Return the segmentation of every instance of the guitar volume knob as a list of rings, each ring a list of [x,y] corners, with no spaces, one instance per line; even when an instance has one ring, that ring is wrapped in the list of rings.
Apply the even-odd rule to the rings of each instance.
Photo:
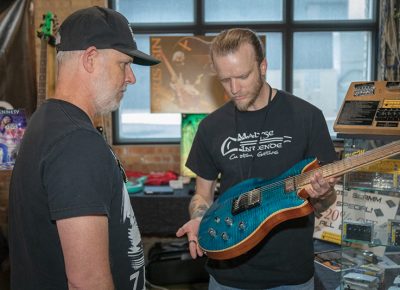
[[[224,231],[221,235],[221,236],[224,241],[227,241],[229,239],[229,235],[225,232]]]
[[[220,221],[220,217],[216,216],[215,218],[214,216],[214,221],[217,223],[221,222]]]
[[[233,222],[233,221],[230,217],[226,217],[225,219],[225,223],[229,226],[232,226]]]
[[[241,221],[239,224],[239,229],[241,230],[245,230],[246,229],[246,225],[245,222]]]
[[[215,238],[217,234],[215,229],[211,228],[209,228],[208,231],[209,235],[214,238]]]

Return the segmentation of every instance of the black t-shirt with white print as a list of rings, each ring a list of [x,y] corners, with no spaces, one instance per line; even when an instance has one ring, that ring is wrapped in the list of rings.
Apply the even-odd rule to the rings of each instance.
[[[10,189],[9,233],[10,243],[11,271],[11,288],[16,290],[43,289],[68,289],[63,254],[56,225],[56,220],[89,215],[104,215],[108,217],[109,243],[109,256],[112,275],[116,289],[145,289],[143,248],[138,227],[121,173],[113,154],[102,136],[93,126],[89,118],[81,109],[65,101],[51,99],[44,103],[32,117],[24,136],[13,172]]]
[[[232,102],[229,102],[205,118],[200,124],[191,149],[186,166],[202,178],[214,181],[221,173],[220,186],[221,193],[238,183],[249,178],[261,177],[268,180],[277,177],[303,159],[315,157],[322,163],[329,163],[337,158],[322,112],[314,106],[299,98],[279,90],[270,105],[256,111],[238,111]],[[314,214],[302,218],[286,221],[275,227],[260,244],[247,253],[233,259],[223,261],[209,260],[207,266],[208,272],[220,283],[231,287],[247,289],[262,289],[284,285],[295,285],[304,283],[312,277],[314,272],[313,261],[313,240]]]

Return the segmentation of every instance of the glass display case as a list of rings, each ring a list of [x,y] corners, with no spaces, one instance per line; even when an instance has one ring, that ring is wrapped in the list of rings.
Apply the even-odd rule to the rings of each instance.
[[[400,211],[399,207],[400,201],[400,151],[395,145],[395,155],[376,161],[354,171],[347,173],[343,176],[342,215],[342,226],[341,253],[342,257],[341,289],[391,289],[389,290],[400,289]],[[375,136],[371,137],[357,136],[343,136],[344,142],[343,158],[348,158],[352,156],[365,153],[372,149],[378,148],[377,159],[379,159],[379,147],[393,142],[400,143],[400,135],[398,136]]]

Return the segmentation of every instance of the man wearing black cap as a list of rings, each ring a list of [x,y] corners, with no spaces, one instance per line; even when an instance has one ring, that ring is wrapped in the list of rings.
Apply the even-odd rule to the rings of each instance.
[[[57,39],[57,59],[58,65],[57,86],[54,98],[49,99],[33,114],[25,134],[13,172],[10,189],[9,229],[12,289],[145,289],[143,248],[137,224],[124,183],[124,173],[119,160],[93,125],[94,116],[117,109],[128,84],[134,84],[136,80],[130,64],[151,65],[158,64],[158,60],[138,50],[133,33],[126,18],[111,9],[92,7],[74,12],[61,25]]]

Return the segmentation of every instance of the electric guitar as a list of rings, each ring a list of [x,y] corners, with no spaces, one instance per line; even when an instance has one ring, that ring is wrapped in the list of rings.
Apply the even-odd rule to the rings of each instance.
[[[203,217],[199,227],[198,240],[200,248],[212,259],[223,260],[236,257],[248,251],[257,245],[276,226],[284,221],[305,216],[313,212],[313,208],[308,199],[308,195],[305,188],[310,183],[310,179],[318,170],[325,178],[336,177],[374,162],[400,153],[400,141],[396,141],[368,151],[363,154],[355,155],[327,165],[319,167],[317,159],[306,159],[298,163],[281,175],[271,180],[256,178],[246,180],[230,188],[215,201]]]
[[[37,100],[36,109],[46,100],[47,90],[47,86],[46,82],[47,78],[47,45],[49,44],[54,47],[55,45],[55,38],[54,34],[57,29],[57,23],[56,16],[50,12],[43,15],[43,22],[40,26],[39,30],[37,31],[37,35],[41,40],[40,59],[39,72],[38,93]]]

